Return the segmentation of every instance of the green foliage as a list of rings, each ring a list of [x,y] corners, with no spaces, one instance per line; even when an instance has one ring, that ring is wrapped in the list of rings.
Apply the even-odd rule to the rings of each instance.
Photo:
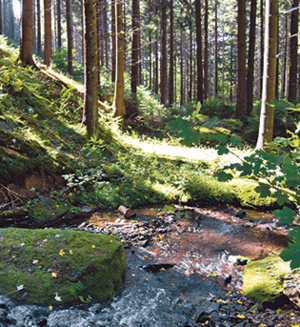
[[[209,98],[205,100],[204,99],[201,109],[201,113],[205,115],[214,116],[215,116],[220,119],[227,119],[232,118],[235,112],[235,106],[232,104],[228,104],[221,98],[217,96],[213,96]]]

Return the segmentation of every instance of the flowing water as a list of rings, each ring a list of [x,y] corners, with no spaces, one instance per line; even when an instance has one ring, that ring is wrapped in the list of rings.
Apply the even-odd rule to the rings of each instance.
[[[0,327],[12,326],[85,327],[99,326],[104,327],[148,327],[176,326],[180,327],[197,326],[203,315],[218,311],[220,305],[216,299],[222,299],[224,303],[235,297],[234,291],[240,291],[242,286],[242,267],[235,264],[238,254],[254,259],[262,258],[274,250],[279,252],[287,245],[288,239],[286,226],[279,226],[272,215],[255,213],[250,211],[243,213],[243,219],[236,216],[236,210],[223,208],[176,208],[164,210],[160,207],[137,209],[137,214],[132,221],[124,221],[113,211],[103,211],[93,214],[85,223],[86,229],[92,227],[101,232],[115,231],[124,233],[124,229],[135,233],[131,243],[123,239],[126,249],[126,264],[127,268],[124,283],[117,295],[111,302],[99,303],[93,300],[90,304],[79,303],[67,308],[51,308],[44,306],[23,304],[14,302],[4,295],[0,295]],[[236,326],[234,323],[226,325],[221,311],[215,321],[220,320],[219,326]],[[147,244],[141,236],[151,229],[153,236]]]

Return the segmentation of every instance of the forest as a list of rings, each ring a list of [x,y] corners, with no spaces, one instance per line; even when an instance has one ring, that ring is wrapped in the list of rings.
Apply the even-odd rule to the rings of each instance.
[[[298,53],[299,1],[258,0],[192,0],[0,0],[0,258],[0,326],[108,326],[112,327],[161,326],[193,327],[198,326],[299,326],[300,316],[300,174],[300,100]]]

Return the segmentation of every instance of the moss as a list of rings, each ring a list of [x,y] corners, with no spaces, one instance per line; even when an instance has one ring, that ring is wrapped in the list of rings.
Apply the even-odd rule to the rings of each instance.
[[[278,257],[268,257],[262,260],[254,261],[250,262],[245,268],[244,273],[244,289],[246,296],[258,302],[274,302],[277,297],[281,296],[283,289],[283,282],[284,278],[290,271],[289,263],[284,261]]]
[[[18,300],[41,304],[60,304],[65,305],[71,303],[81,297],[85,299],[89,296],[101,301],[109,299],[115,296],[116,292],[121,285],[125,269],[125,256],[123,246],[117,237],[105,235],[96,235],[84,232],[70,230],[66,231],[60,230],[29,230],[13,228],[0,230],[0,254],[1,258],[0,267],[0,291]],[[55,292],[61,297],[61,301],[55,301]],[[24,290],[17,291],[16,287],[24,285]]]
[[[41,202],[37,202],[32,204],[28,212],[29,217],[39,219],[37,220],[54,219],[60,217],[68,212],[70,208],[70,205],[64,202],[65,203],[53,201],[52,200],[45,203],[47,204],[42,204]]]
[[[236,179],[229,182],[226,184],[230,187],[231,187],[236,196],[241,204],[245,206],[250,206],[261,207],[274,206],[276,203],[276,198],[269,197],[263,198],[265,197],[261,197],[260,193],[255,192],[254,188],[255,189],[258,185],[255,181],[247,180]]]

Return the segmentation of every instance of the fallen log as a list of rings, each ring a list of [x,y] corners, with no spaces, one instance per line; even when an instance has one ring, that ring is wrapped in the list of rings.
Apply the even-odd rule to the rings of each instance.
[[[136,215],[135,211],[130,208],[126,208],[125,206],[121,205],[120,207],[119,205],[118,211],[127,219],[131,218]]]

